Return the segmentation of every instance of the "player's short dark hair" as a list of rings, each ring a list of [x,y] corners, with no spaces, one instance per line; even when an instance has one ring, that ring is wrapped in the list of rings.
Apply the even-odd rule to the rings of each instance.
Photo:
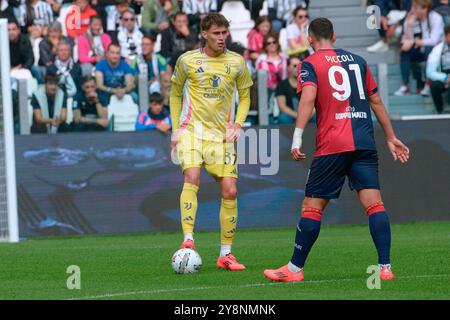
[[[108,45],[107,50],[107,51],[111,50],[109,49],[114,46],[119,48],[120,49],[121,47],[119,43],[120,42],[114,41],[112,42]]]
[[[333,24],[332,23],[329,19],[321,17],[322,18],[317,18],[312,21],[309,26],[309,34],[318,40],[330,40],[333,38],[334,32]]]
[[[152,103],[162,104],[164,99],[164,97],[159,92],[155,92],[151,94],[150,94],[149,98],[149,102]]]
[[[229,28],[229,22],[222,14],[218,13],[209,13],[202,19],[201,24],[201,31],[207,31],[214,25],[220,27],[224,27]]]
[[[444,31],[445,35],[446,35],[450,33],[450,24],[449,24],[445,26]]]

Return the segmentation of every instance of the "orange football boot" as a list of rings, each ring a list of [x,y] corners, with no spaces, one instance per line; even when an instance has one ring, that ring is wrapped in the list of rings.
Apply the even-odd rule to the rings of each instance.
[[[300,272],[293,272],[289,270],[288,265],[284,265],[278,269],[268,269],[264,270],[264,276],[269,279],[274,281],[287,282],[299,282],[304,280],[303,271],[303,270],[298,271]]]
[[[181,244],[180,249],[186,248],[190,249],[195,250],[195,245],[193,240],[189,239],[185,241]]]
[[[380,270],[380,279],[383,280],[392,280],[394,279],[394,275],[392,271],[389,266],[382,266]]]
[[[235,257],[230,253],[225,256],[221,257],[218,258],[217,263],[217,267],[220,269],[224,269],[228,270],[235,271],[245,270],[247,268],[242,264],[238,263]]]

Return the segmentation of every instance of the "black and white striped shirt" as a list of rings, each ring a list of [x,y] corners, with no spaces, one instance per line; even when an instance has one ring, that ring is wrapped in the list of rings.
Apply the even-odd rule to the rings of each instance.
[[[19,21],[20,25],[24,26],[27,20],[33,20],[32,25],[43,26],[48,26],[54,21],[52,7],[48,3],[44,1],[39,0],[34,4],[32,6],[32,12],[33,16],[32,19],[27,18],[27,13],[26,6],[22,2],[19,8],[20,12],[19,17]]]
[[[275,9],[276,11],[276,17],[277,19],[286,21],[286,23],[290,23],[291,22],[293,17],[292,13],[295,8],[299,6],[306,8],[308,4],[309,1],[301,0],[268,0],[268,8],[271,9]]]
[[[183,0],[183,11],[187,14],[206,14],[212,12],[216,12],[218,7],[217,0]]]

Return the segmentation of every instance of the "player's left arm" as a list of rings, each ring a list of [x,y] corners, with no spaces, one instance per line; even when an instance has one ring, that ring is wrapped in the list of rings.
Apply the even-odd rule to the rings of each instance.
[[[391,122],[388,114],[379,94],[380,93],[376,93],[369,96],[369,102],[373,111],[377,118],[384,131],[387,142],[388,147],[395,161],[396,159],[400,160],[401,163],[406,163],[409,158],[409,148],[399,140],[396,136]]]
[[[408,147],[401,142],[396,136],[389,117],[388,113],[386,109],[379,93],[378,92],[377,86],[372,74],[368,65],[366,65],[366,80],[365,78],[367,95],[369,98],[369,102],[373,111],[384,131],[387,142],[388,147],[394,159],[395,160],[399,159],[401,163],[406,163],[409,158],[409,151]]]
[[[227,141],[231,141],[235,142],[239,139],[240,135],[240,131],[247,117],[249,111],[250,105],[250,88],[253,84],[252,80],[244,59],[242,58],[240,65],[241,69],[236,80],[236,86],[238,91],[239,97],[239,102],[236,115],[235,122],[231,124],[227,131]]]

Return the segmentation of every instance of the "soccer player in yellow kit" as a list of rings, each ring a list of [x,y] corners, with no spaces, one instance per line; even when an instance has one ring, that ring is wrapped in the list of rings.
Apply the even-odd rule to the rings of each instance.
[[[200,181],[200,170],[203,165],[207,172],[214,177],[220,186],[222,198],[220,212],[221,244],[220,255],[217,261],[218,268],[236,271],[245,269],[230,252],[237,224],[237,161],[234,143],[238,140],[241,128],[247,116],[250,104],[250,89],[252,81],[243,57],[226,49],[225,41],[229,33],[229,23],[224,16],[218,13],[210,13],[201,21],[201,33],[205,41],[205,47],[184,53],[177,61],[172,79],[170,102],[173,130],[171,149],[172,155],[176,155],[183,171],[184,183],[180,199],[181,221],[184,237],[181,248],[195,248],[193,233],[198,204],[197,197]],[[233,122],[236,91],[239,97],[239,103],[235,120]]]

